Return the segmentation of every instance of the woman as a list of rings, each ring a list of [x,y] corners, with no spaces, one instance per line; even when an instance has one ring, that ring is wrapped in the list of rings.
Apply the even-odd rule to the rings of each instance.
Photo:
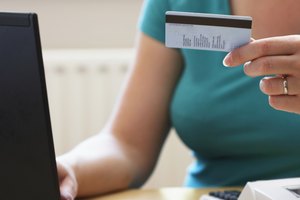
[[[84,142],[67,154],[58,159],[58,169],[63,199],[72,199],[76,196],[94,195],[142,185],[151,174],[171,126],[175,128],[184,143],[193,151],[196,161],[190,168],[185,182],[186,186],[195,187],[241,185],[252,180],[300,176],[300,150],[297,146],[300,142],[300,116],[294,113],[300,113],[300,36],[296,35],[300,32],[300,2],[296,0],[263,0],[259,1],[247,0],[200,0],[196,1],[182,0],[147,0],[141,17],[135,62],[126,86],[111,118],[102,132]],[[169,10],[240,15],[248,15],[253,17],[253,41],[227,55],[219,52],[190,50],[186,49],[167,49],[164,44],[165,12]],[[221,64],[225,55],[224,66],[238,66],[246,63],[244,67],[226,68]]]

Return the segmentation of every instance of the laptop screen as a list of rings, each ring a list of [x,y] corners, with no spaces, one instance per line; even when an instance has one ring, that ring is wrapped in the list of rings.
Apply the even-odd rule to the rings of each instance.
[[[38,27],[37,16],[34,14],[0,13],[0,199],[15,200],[25,199],[36,200],[59,200],[60,198],[54,151],[47,96]]]

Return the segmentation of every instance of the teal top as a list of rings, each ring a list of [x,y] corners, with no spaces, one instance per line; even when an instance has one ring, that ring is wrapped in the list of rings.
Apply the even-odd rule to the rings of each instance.
[[[252,78],[245,76],[242,67],[230,68],[223,67],[222,60],[226,54],[222,52],[205,51],[199,50],[179,49],[184,59],[184,69],[173,95],[170,111],[172,123],[183,142],[192,150],[196,160],[189,168],[185,183],[186,186],[195,187],[244,185],[248,181],[300,176],[300,115],[274,110],[268,103],[268,97],[259,90],[259,82],[262,77]],[[165,11],[174,11],[231,14],[229,0],[146,0],[140,22],[140,28],[143,33],[163,43],[165,42]]]

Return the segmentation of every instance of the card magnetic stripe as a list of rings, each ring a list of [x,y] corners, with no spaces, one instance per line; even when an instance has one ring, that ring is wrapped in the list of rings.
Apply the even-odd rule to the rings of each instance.
[[[186,24],[198,25],[217,26],[227,27],[238,28],[242,28],[251,29],[252,24],[252,20],[240,19],[234,19],[218,18],[212,17],[192,16],[172,15],[166,15],[166,23]]]

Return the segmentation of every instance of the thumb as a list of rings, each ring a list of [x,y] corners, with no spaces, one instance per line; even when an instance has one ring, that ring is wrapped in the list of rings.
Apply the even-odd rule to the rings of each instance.
[[[57,167],[60,185],[60,189],[61,197],[62,200],[74,200],[76,196],[77,192],[77,184],[76,180],[75,175],[71,168],[64,164],[60,162],[57,162]]]
[[[60,184],[61,199],[64,200],[74,200],[76,196],[76,187],[74,182],[68,177],[66,177]]]

